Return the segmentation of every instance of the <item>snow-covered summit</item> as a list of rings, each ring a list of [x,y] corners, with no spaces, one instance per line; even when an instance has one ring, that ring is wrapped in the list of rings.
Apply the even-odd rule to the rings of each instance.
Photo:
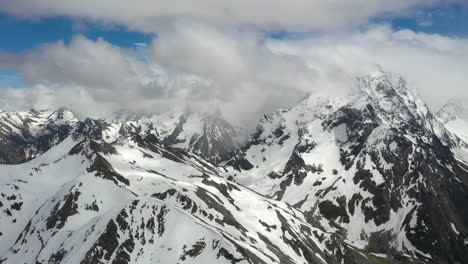
[[[450,99],[438,112],[436,116],[448,131],[450,141],[452,146],[452,150],[456,155],[460,159],[468,163],[468,100],[463,98]]]
[[[378,107],[378,109],[385,112],[385,114],[401,118],[407,118],[413,116],[415,120],[424,120],[429,112],[429,110],[416,90],[409,85],[406,79],[399,75],[392,73],[381,71],[380,72],[358,78],[358,87],[372,100],[374,105]]]
[[[190,151],[210,161],[216,163],[227,158],[238,145],[240,140],[238,131],[218,114],[213,114],[190,111],[171,111],[160,114],[152,115],[150,119],[156,128],[160,137],[163,142],[172,146],[182,148]]]
[[[0,163],[15,163],[22,162],[46,150],[51,146],[58,143],[65,138],[72,129],[80,120],[70,111],[64,108],[61,108],[55,111],[49,110],[36,110],[32,109],[27,111],[6,111],[0,112]]]
[[[210,114],[191,111],[170,111],[159,114],[150,115],[122,110],[115,113],[110,117],[105,119],[98,119],[86,118],[80,121],[71,111],[61,108],[55,111],[45,110],[38,111],[34,110],[13,112],[0,112],[0,143],[4,142],[4,154],[0,154],[0,160],[4,163],[15,163],[22,162],[46,150],[63,139],[71,133],[76,132],[102,138],[108,142],[112,142],[122,137],[137,135],[143,136],[156,135],[158,139],[168,145],[190,151],[209,161],[216,163],[227,158],[233,150],[237,147],[240,140],[236,129],[218,114]],[[41,149],[37,151],[36,146],[30,146],[33,141],[36,145],[41,138]],[[44,138],[48,135],[56,135],[59,130],[61,135],[54,139]],[[19,154],[12,155],[13,150],[20,150]]]
[[[437,113],[437,117],[444,123],[448,130],[455,134],[466,142],[468,142],[468,99],[456,98],[458,99],[452,99],[447,102]]]
[[[106,121],[110,123],[114,123],[128,121],[137,121],[143,118],[147,117],[147,115],[143,113],[139,112],[135,112],[123,109],[122,109],[112,113],[109,117],[105,119]]]
[[[211,162],[217,163],[227,158],[238,145],[240,140],[238,131],[219,114],[215,114],[192,111],[176,108],[175,109],[161,113],[149,115],[125,111],[120,111],[116,113],[110,118],[106,119],[109,124],[108,128],[102,132],[106,134],[104,138],[111,141],[123,135],[135,134],[139,134],[143,136],[150,134],[156,135],[160,141],[170,146],[184,149],[190,151]]]
[[[437,113],[437,117],[442,121],[445,123],[447,123],[456,119],[468,120],[468,99],[464,98],[452,98],[445,104],[442,107]]]

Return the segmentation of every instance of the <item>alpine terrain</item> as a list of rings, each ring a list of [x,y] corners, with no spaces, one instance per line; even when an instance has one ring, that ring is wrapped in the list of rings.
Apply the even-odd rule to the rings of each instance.
[[[327,231],[340,234],[349,245],[383,254],[389,258],[391,263],[407,258],[416,263],[468,263],[468,161],[455,156],[453,151],[466,147],[463,129],[451,124],[459,119],[450,116],[447,127],[432,114],[415,91],[411,89],[403,78],[389,73],[380,72],[359,79],[359,88],[354,95],[341,98],[312,97],[288,110],[281,110],[264,117],[247,143],[226,163],[227,177],[272,199],[284,201],[303,212],[308,222],[317,225]],[[455,113],[446,107],[448,115]],[[441,121],[447,121],[441,113]]]
[[[459,98],[450,100],[437,112],[437,116],[444,125],[451,136],[452,141],[455,148],[452,149],[454,153],[458,158],[468,161],[468,144],[465,142],[468,142],[468,104],[466,99]]]
[[[64,108],[54,111],[0,111],[0,264],[71,263],[250,263],[254,264],[423,263],[445,264],[468,263],[468,151],[468,119],[462,103],[451,101],[434,116],[414,89],[400,76],[383,72],[360,77],[354,94],[338,97],[313,95],[292,108],[265,114],[252,134],[246,139],[241,138],[243,131],[227,122],[220,114],[207,114],[194,111],[173,111],[151,115],[120,111],[106,119],[80,118]]]

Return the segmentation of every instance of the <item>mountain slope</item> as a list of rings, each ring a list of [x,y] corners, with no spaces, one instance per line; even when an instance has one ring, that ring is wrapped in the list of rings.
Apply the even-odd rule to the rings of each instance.
[[[157,128],[161,140],[166,144],[176,147],[182,148],[192,152],[209,161],[216,164],[226,159],[239,145],[239,134],[234,127],[218,115],[203,114],[194,112],[180,112],[174,111],[152,116],[150,119]]]
[[[160,143],[154,135],[126,137],[121,137],[112,144],[104,142],[98,137],[89,137],[76,133],[29,162],[17,165],[1,165],[0,211],[0,263],[269,263],[340,263],[335,253],[355,251],[332,235],[311,226],[300,212],[283,203],[270,200],[237,184],[225,180],[220,176],[217,168],[189,153]]]
[[[468,162],[468,106],[465,99],[459,99],[453,99],[446,103],[437,113],[438,119],[442,122],[449,132],[452,143],[452,150],[458,158]]]
[[[238,131],[219,116],[179,111],[150,116],[122,111],[109,120],[78,119],[68,110],[48,111],[0,112],[0,159],[9,165],[0,166],[0,263],[304,263],[465,263],[468,258],[468,164],[463,155],[468,148],[462,129],[455,130],[450,124],[462,117],[458,104],[450,103],[434,117],[417,94],[401,77],[383,72],[359,78],[359,89],[355,94],[338,98],[314,96],[287,110],[280,110],[264,117],[248,141],[239,148]]]
[[[444,123],[447,129],[454,133],[462,139],[468,142],[468,105],[464,99],[452,99],[447,102],[437,113],[437,117]]]
[[[110,118],[103,120],[86,119],[82,121],[78,120],[73,113],[68,110],[62,108],[56,111],[45,110],[41,111],[32,110],[23,112],[0,112],[0,164],[14,164],[24,162],[33,158],[38,154],[43,153],[55,144],[59,143],[76,130],[97,129],[95,133],[103,133],[105,142],[111,142],[122,136],[138,135],[142,136],[153,134],[166,144],[172,146],[188,150],[213,163],[217,163],[227,158],[239,144],[239,136],[237,130],[220,116],[204,114],[193,112],[174,111],[156,115],[149,116],[139,113],[134,113],[126,111],[118,111]]]
[[[304,212],[311,223],[320,223],[326,230],[338,232],[345,237],[347,242],[359,248],[372,250],[398,259],[404,256],[411,256],[425,263],[464,263],[468,257],[468,209],[468,167],[456,160],[445,141],[449,136],[442,124],[435,119],[419,97],[409,89],[406,81],[396,75],[381,72],[359,79],[360,90],[356,95],[340,98],[328,98],[312,97],[295,107],[265,116],[248,142],[227,164],[226,177],[274,199],[285,201]]]
[[[36,155],[42,153],[47,150],[52,146],[60,142],[67,137],[78,120],[73,113],[65,109],[60,109],[56,111],[38,111],[34,110],[18,112],[0,112],[0,164],[5,163],[20,163],[32,158]]]

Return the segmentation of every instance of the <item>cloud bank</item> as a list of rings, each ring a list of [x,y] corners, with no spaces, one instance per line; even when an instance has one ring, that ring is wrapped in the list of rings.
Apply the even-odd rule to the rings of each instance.
[[[26,17],[35,16],[54,16],[59,15],[86,18],[106,23],[110,22],[123,24],[135,29],[153,32],[168,23],[183,20],[194,20],[216,25],[228,25],[256,27],[264,29],[282,29],[294,31],[325,29],[333,29],[352,26],[364,23],[377,16],[391,16],[408,14],[414,12],[416,8],[429,7],[443,3],[463,3],[463,0],[326,0],[300,0],[278,1],[254,0],[201,0],[197,1],[175,0],[168,1],[156,0],[141,0],[137,1],[115,0],[84,0],[78,1],[44,0],[39,1],[31,0],[0,0],[0,10],[13,14]]]
[[[52,108],[64,105],[84,115],[101,116],[122,108],[147,112],[159,112],[182,106],[204,111],[221,111],[226,118],[237,124],[254,124],[262,114],[278,109],[294,105],[306,95],[316,93],[339,94],[351,91],[355,77],[368,73],[379,65],[385,69],[405,75],[434,110],[440,107],[446,100],[466,92],[468,80],[466,73],[468,66],[468,40],[418,33],[407,30],[395,31],[386,25],[372,26],[360,31],[345,31],[318,35],[298,40],[265,38],[253,31],[225,30],[203,24],[178,23],[163,30],[150,46],[143,49],[125,49],[117,47],[101,39],[94,41],[78,35],[67,46],[62,42],[53,43],[18,55],[0,54],[0,65],[22,72],[31,83],[42,83],[29,88],[8,88],[0,96],[0,104],[6,108],[23,107]]]
[[[102,117],[122,108],[134,111],[157,112],[186,107],[202,111],[220,112],[233,123],[252,125],[265,113],[291,106],[310,94],[323,93],[336,95],[350,92],[356,77],[374,71],[378,65],[387,70],[405,75],[434,110],[441,106],[445,101],[466,91],[468,60],[468,40],[414,32],[409,30],[395,30],[388,26],[368,23],[377,16],[386,17],[413,15],[422,7],[430,7],[444,3],[467,3],[462,0],[293,0],[289,1],[239,0],[164,1],[142,0],[138,1],[108,0],[95,1],[23,0],[0,0],[0,11],[28,18],[58,16],[67,16],[108,25],[118,24],[141,31],[158,33],[151,43],[135,43],[135,48],[121,48],[102,39],[92,40],[76,35],[70,43],[56,42],[20,54],[0,53],[0,68],[20,71],[33,86],[21,88],[5,87],[0,95],[0,109],[68,107],[84,116]],[[297,32],[294,38],[274,39],[264,33],[282,31]]]
[[[446,37],[435,34],[416,33],[410,30],[393,31],[389,25],[370,26],[365,31],[354,31],[331,34],[325,34],[319,37],[294,41],[280,41],[272,40],[268,42],[267,46],[276,53],[302,57],[308,63],[309,67],[322,68],[356,76],[366,74],[375,69],[376,65],[380,65],[383,69],[400,74],[407,78],[412,86],[416,88],[432,109],[436,110],[449,99],[464,94],[468,92],[468,39]]]

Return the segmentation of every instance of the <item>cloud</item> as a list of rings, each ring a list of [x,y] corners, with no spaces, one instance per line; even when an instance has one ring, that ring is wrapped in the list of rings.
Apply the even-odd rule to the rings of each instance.
[[[69,44],[65,44],[61,41],[45,45],[37,49],[28,51],[20,55],[6,53],[0,54],[0,67],[12,69],[23,73],[25,79],[31,83],[39,83],[43,82],[50,83],[53,88],[58,91],[70,91],[70,97],[74,97],[76,90],[86,91],[88,97],[108,105],[119,105],[124,108],[130,107],[133,101],[138,101],[146,92],[147,87],[144,81],[144,76],[150,75],[150,70],[146,64],[140,61],[133,55],[131,50],[126,50],[113,45],[101,39],[93,41],[81,36],[76,36]]]
[[[327,34],[312,38],[294,41],[288,40],[284,41],[270,40],[267,45],[277,53],[300,57],[307,61],[310,67],[323,68],[353,76],[359,76],[373,70],[377,64],[387,70],[404,75],[420,93],[432,109],[436,110],[450,98],[466,93],[468,88],[468,77],[466,73],[468,66],[468,39],[446,37],[435,34],[416,33],[410,30],[393,31],[390,26],[382,25],[373,25],[362,31],[357,31]]]
[[[3,92],[2,98],[8,98],[4,102],[16,102],[17,106],[28,105],[32,107],[46,108],[56,106],[60,104],[67,106],[72,105],[81,112],[89,113],[89,105],[96,102],[100,103],[105,110],[119,105],[124,108],[130,107],[131,101],[138,101],[145,92],[146,88],[140,77],[149,74],[148,67],[131,54],[132,51],[119,48],[101,39],[93,41],[81,36],[76,36],[69,44],[65,44],[61,41],[45,45],[37,49],[20,54],[14,54],[4,53],[0,54],[0,68],[12,69],[22,73],[25,79],[30,83],[42,84],[27,88],[21,88],[16,91],[9,89]],[[103,113],[101,111],[96,111],[94,115]],[[77,100],[81,103],[76,105]]]
[[[78,35],[68,44],[57,42],[18,55],[5,53],[0,55],[0,68],[8,68],[21,72],[29,83],[47,83],[28,88],[8,89],[0,96],[3,100],[2,108],[10,108],[15,105],[24,107],[53,108],[63,105],[83,114],[98,117],[122,108],[146,112],[157,112],[166,111],[176,106],[180,108],[188,107],[207,112],[216,111],[223,107],[223,113],[227,118],[236,123],[250,122],[261,113],[271,111],[281,106],[288,106],[303,96],[315,78],[313,70],[307,68],[302,61],[282,55],[276,55],[267,49],[255,33],[229,32],[220,32],[215,28],[204,25],[185,25],[179,25],[160,33],[152,47],[130,50],[117,47],[101,39],[94,41]],[[288,93],[288,97],[284,98],[284,93]]]
[[[23,72],[26,78],[33,82],[46,81],[55,83],[72,84],[81,84],[87,86],[92,86],[98,89],[101,87],[114,87],[124,89],[124,87],[131,87],[138,88],[138,83],[136,79],[131,77],[131,75],[143,70],[142,63],[140,63],[130,56],[126,54],[127,51],[112,45],[104,40],[100,39],[96,41],[92,41],[82,36],[76,36],[68,46],[61,42],[46,45],[37,50],[30,51],[23,54],[16,59],[14,63],[15,68]],[[105,92],[102,97],[106,97]]]
[[[38,1],[32,0],[0,0],[0,10],[16,15],[28,17],[33,16],[67,16],[90,19],[106,23],[117,23],[126,25],[134,29],[152,32],[157,31],[166,24],[181,20],[192,20],[217,25],[249,26],[265,29],[284,29],[293,31],[333,29],[353,26],[367,22],[378,15],[397,16],[412,13],[418,7],[430,7],[443,3],[463,3],[464,0],[350,0],[343,1],[335,0],[300,0],[278,1],[254,0],[204,0],[196,1],[174,0],[170,1],[152,0],[129,1],[125,0],[83,0],[79,1],[45,0]]]
[[[109,102],[96,101],[86,88],[73,85],[70,85],[65,88],[55,84],[49,85],[37,84],[30,87],[10,87],[2,88],[0,99],[1,110],[21,110],[34,108],[35,109],[57,109],[60,107],[64,106],[75,111],[80,117],[101,117],[110,114],[115,105],[116,104]]]
[[[28,107],[45,108],[68,107],[86,116],[102,116],[122,108],[135,111],[158,112],[187,107],[202,111],[221,111],[226,118],[237,124],[253,125],[264,113],[294,105],[308,94],[323,93],[336,95],[351,91],[356,76],[365,74],[375,69],[378,64],[385,69],[405,75],[419,91],[433,109],[437,109],[448,99],[466,92],[468,61],[468,40],[414,32],[409,30],[393,31],[390,26],[376,25],[360,30],[324,33],[299,39],[266,39],[255,31],[234,29],[203,24],[178,22],[162,30],[149,46],[136,49],[125,49],[117,47],[101,39],[94,41],[80,36],[76,37],[68,44],[57,42],[18,55],[4,53],[0,55],[0,67],[21,71],[30,83],[47,82],[26,88],[10,88],[2,90],[0,101],[2,108]]]
[[[207,98],[214,99],[224,108],[226,113],[234,118],[241,116],[255,116],[260,112],[269,112],[278,107],[284,107],[296,102],[308,92],[317,79],[317,75],[314,69],[306,67],[305,62],[300,58],[275,54],[265,46],[261,36],[253,32],[221,30],[217,28],[199,24],[188,24],[182,23],[159,33],[158,39],[154,41],[153,52],[153,60],[161,64],[166,70],[174,75],[189,74],[201,77],[209,82],[206,85],[190,90],[187,97],[192,103],[198,101],[204,104]],[[232,109],[227,110],[230,104]],[[283,94],[288,94],[287,98]]]

